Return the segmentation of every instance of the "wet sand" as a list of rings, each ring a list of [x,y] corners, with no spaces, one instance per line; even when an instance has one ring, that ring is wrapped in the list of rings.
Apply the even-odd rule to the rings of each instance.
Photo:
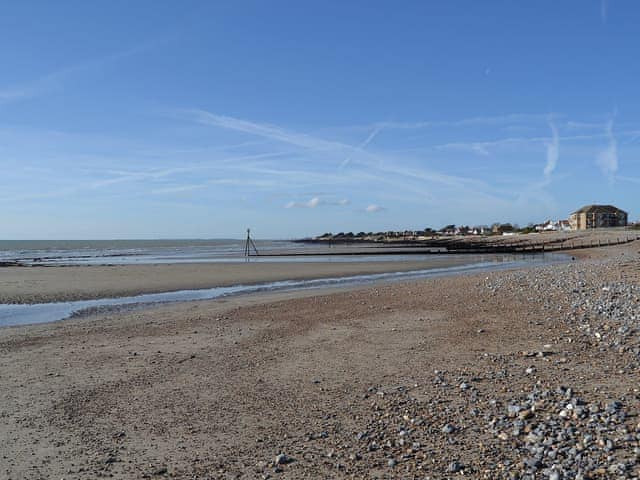
[[[255,284],[274,281],[337,277],[390,272],[399,272],[462,265],[470,262],[469,257],[457,257],[443,256],[421,261],[340,262],[274,262],[174,264],[100,266],[20,267],[0,268],[0,303],[37,303],[128,296],[146,293],[155,293],[189,289],[199,289],[242,284]]]
[[[633,317],[640,299],[639,248],[636,241],[625,248],[599,249],[592,259],[565,264],[345,290],[268,294],[150,308],[143,311],[108,314],[41,325],[0,329],[0,477],[9,479],[164,478],[232,479],[371,478],[425,479],[470,478],[638,478],[640,393],[638,389],[640,340]],[[567,404],[586,407],[586,414],[566,413]]]

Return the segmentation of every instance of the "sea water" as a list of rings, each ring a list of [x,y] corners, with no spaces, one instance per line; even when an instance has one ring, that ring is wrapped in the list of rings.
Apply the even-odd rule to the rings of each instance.
[[[252,285],[240,285],[193,290],[187,290],[113,298],[108,298],[67,302],[56,302],[37,304],[0,304],[0,327],[57,321],[103,309],[128,308],[142,307],[154,304],[214,299],[234,295],[273,291],[281,291],[338,286],[362,285],[376,282],[408,280],[484,271],[492,271],[525,266],[558,263],[567,261],[568,257],[557,254],[537,254],[525,256],[508,255],[496,256],[492,261],[479,261],[476,255],[467,255],[469,263],[462,265],[439,267],[413,271],[370,274],[332,278],[270,282]]]

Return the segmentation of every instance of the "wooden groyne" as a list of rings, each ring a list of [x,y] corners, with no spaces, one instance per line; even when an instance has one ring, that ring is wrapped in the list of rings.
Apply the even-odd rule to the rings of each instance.
[[[533,242],[526,240],[520,240],[512,242],[485,242],[476,240],[454,239],[431,240],[423,241],[416,240],[397,242],[376,242],[358,241],[331,243],[325,240],[309,240],[300,242],[336,247],[335,251],[263,253],[259,256],[274,257],[313,256],[361,256],[394,255],[456,254],[535,254],[603,247],[626,244],[639,240],[640,234],[599,238],[585,237],[555,238],[545,242]],[[357,250],[352,249],[359,245],[367,247]],[[348,245],[348,248],[340,248]]]

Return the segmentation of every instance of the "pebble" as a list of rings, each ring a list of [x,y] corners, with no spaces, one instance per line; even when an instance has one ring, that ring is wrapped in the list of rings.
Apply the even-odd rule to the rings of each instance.
[[[441,431],[446,434],[450,434],[454,432],[456,429],[453,425],[449,424],[445,424],[442,428]]]
[[[356,441],[367,441],[367,453],[357,465],[368,465],[369,459],[397,467],[400,460],[404,478],[432,478],[437,468],[444,474],[457,477],[463,472],[471,478],[577,480],[597,478],[640,478],[640,425],[631,415],[636,414],[638,400],[611,399],[604,404],[598,390],[580,391],[572,385],[546,384],[549,379],[560,378],[570,382],[574,375],[552,374],[567,368],[565,362],[581,364],[586,360],[601,361],[603,351],[609,349],[621,358],[609,367],[611,372],[629,371],[637,374],[640,363],[640,287],[622,282],[607,284],[608,289],[602,290],[599,266],[591,268],[580,262],[565,266],[541,267],[532,275],[530,269],[488,276],[482,287],[540,303],[543,315],[530,323],[549,326],[546,338],[538,338],[538,349],[523,352],[531,364],[522,366],[522,359],[499,353],[482,353],[482,367],[464,372],[448,372],[439,366],[428,379],[426,397],[417,386],[426,384],[418,377],[406,387],[385,388],[384,396],[370,396],[372,417],[362,420],[358,428],[367,434],[356,434]],[[487,437],[468,466],[451,459],[454,452],[478,448],[478,439]],[[434,438],[433,425],[442,425],[440,432],[446,436],[443,442]],[[640,399],[635,383],[630,381],[629,388],[636,388],[635,396]],[[351,470],[347,470],[359,476],[364,470]],[[373,388],[370,393],[381,392],[380,387]],[[600,340],[596,342],[595,332],[600,333]],[[457,422],[465,428],[455,427]]]
[[[294,460],[282,452],[276,456],[275,461],[274,460],[275,465],[284,465],[292,462]]]

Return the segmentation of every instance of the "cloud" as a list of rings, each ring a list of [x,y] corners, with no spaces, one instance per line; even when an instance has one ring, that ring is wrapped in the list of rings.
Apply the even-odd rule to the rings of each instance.
[[[551,175],[556,168],[559,157],[559,145],[560,139],[558,130],[552,120],[549,120],[549,126],[552,132],[552,136],[551,141],[547,142],[546,147],[547,150],[546,155],[546,164],[544,170],[544,175],[546,180],[550,179]]]
[[[418,129],[438,127],[455,127],[478,126],[490,126],[514,123],[518,123],[542,121],[548,118],[548,114],[537,114],[516,113],[512,114],[492,116],[473,117],[464,119],[447,121],[430,121],[408,122],[379,122],[374,125],[381,127],[391,129]]]
[[[370,144],[382,129],[382,126],[376,125],[367,137],[357,148],[362,151]],[[341,163],[339,168],[341,169],[347,166],[351,160],[351,156],[349,156]]]
[[[588,130],[599,129],[602,127],[602,123],[588,122],[567,121],[566,126],[567,128],[576,130],[577,129],[586,129]]]
[[[609,4],[608,0],[601,0],[600,11],[602,23],[605,24],[607,23],[608,15],[608,8]]]
[[[635,132],[635,133],[628,134],[632,136],[631,137],[626,143],[626,144],[630,144],[634,143],[638,140],[640,139],[640,132]]]
[[[214,114],[203,110],[195,109],[189,110],[177,110],[176,112],[202,124],[250,134],[285,143],[301,147],[319,150],[341,150],[347,148],[353,148],[341,143],[323,140],[312,136],[288,131],[274,125],[256,123],[228,116]]]
[[[358,149],[363,149],[367,147],[381,131],[383,127],[381,126],[376,126],[371,132],[367,138],[359,145]]]
[[[201,189],[205,187],[205,185],[193,184],[195,185],[181,185],[162,188],[152,190],[151,193],[155,195],[177,194],[194,191],[195,190]]]
[[[553,146],[557,135],[558,147],[560,141],[590,141],[595,139],[608,138],[608,134],[604,133],[599,133],[579,135],[570,135],[560,136],[555,122],[551,128],[552,132],[551,143],[548,137],[509,137],[495,140],[470,142],[458,142],[435,145],[429,148],[436,150],[449,151],[466,151],[485,156],[490,155],[492,149],[503,148],[522,148],[528,145],[543,144],[548,147]],[[619,132],[620,135],[631,136],[637,135],[640,132],[628,131]],[[603,128],[601,124],[599,128]]]
[[[489,156],[491,149],[506,147],[510,147],[543,142],[548,139],[544,137],[509,137],[500,139],[487,141],[467,142],[456,142],[437,145],[433,146],[434,150],[451,151],[466,151],[484,156]]]
[[[351,202],[347,199],[331,200],[321,199],[318,197],[314,197],[305,202],[291,201],[284,206],[288,209],[293,208],[315,208],[322,205],[347,206]]]
[[[344,199],[334,200],[324,200],[324,199],[320,202],[323,204],[337,206],[346,206],[350,204],[350,200],[343,198]]]
[[[317,197],[315,197],[310,200],[309,201],[306,206],[309,208],[316,208],[320,203],[320,199]]]
[[[156,180],[182,173],[189,172],[193,169],[192,168],[184,167],[174,167],[176,168],[157,169],[153,169],[146,171],[133,171],[111,170],[108,173],[115,176],[111,178],[96,180],[89,183],[88,188],[95,189],[130,182],[139,182],[151,180]]]
[[[618,169],[618,164],[617,141],[613,133],[613,118],[607,124],[605,130],[609,143],[608,147],[601,151],[598,155],[596,161],[597,164],[611,183],[613,181]]]
[[[281,184],[273,180],[260,179],[238,178],[218,178],[214,179],[210,179],[207,183],[211,185],[241,187],[264,188],[277,188],[281,186]]]
[[[67,67],[55,71],[42,76],[34,80],[16,86],[0,88],[0,104],[4,104],[35,97],[43,94],[47,92],[62,88],[65,82],[75,75],[92,70],[117,61],[124,58],[137,54],[156,44],[154,43],[146,43],[133,48]]]
[[[301,178],[305,178],[310,175],[322,177],[323,182],[333,182],[331,173],[322,170],[327,161],[339,165],[344,162],[344,157],[339,158],[346,153],[350,155],[350,162],[356,166],[356,170],[344,178],[338,177],[335,181],[342,183],[361,183],[365,178],[380,183],[384,183],[407,192],[415,193],[422,198],[426,197],[424,185],[417,185],[419,181],[439,184],[443,186],[463,188],[468,195],[490,199],[499,203],[507,201],[495,195],[495,189],[485,182],[475,178],[447,174],[424,167],[414,168],[403,167],[404,159],[415,165],[415,159],[405,159],[392,155],[368,151],[342,142],[326,140],[313,136],[290,131],[275,125],[263,124],[212,113],[197,109],[190,110],[172,110],[174,116],[205,125],[247,133],[308,150],[295,159],[299,163],[307,163],[311,169],[300,169],[304,174]],[[531,115],[516,114],[499,117],[492,117],[469,119],[456,124],[497,123],[518,119],[532,119]],[[368,144],[375,138],[376,130],[372,131],[364,142]],[[384,123],[374,125],[379,130],[393,124]],[[426,159],[420,157],[420,162],[423,166]],[[293,202],[293,207],[299,202]]]
[[[319,197],[313,197],[313,198],[306,202],[298,202],[294,201],[290,202],[285,205],[285,208],[289,209],[292,208],[310,208],[312,209],[318,207],[321,203]]]
[[[377,213],[385,210],[385,208],[375,204],[369,204],[365,209],[366,212],[369,213]]]
[[[434,148],[438,150],[466,151],[483,156],[489,156],[489,152],[487,148],[491,146],[495,146],[494,142],[472,142],[468,143],[460,142],[457,142],[434,146]]]

